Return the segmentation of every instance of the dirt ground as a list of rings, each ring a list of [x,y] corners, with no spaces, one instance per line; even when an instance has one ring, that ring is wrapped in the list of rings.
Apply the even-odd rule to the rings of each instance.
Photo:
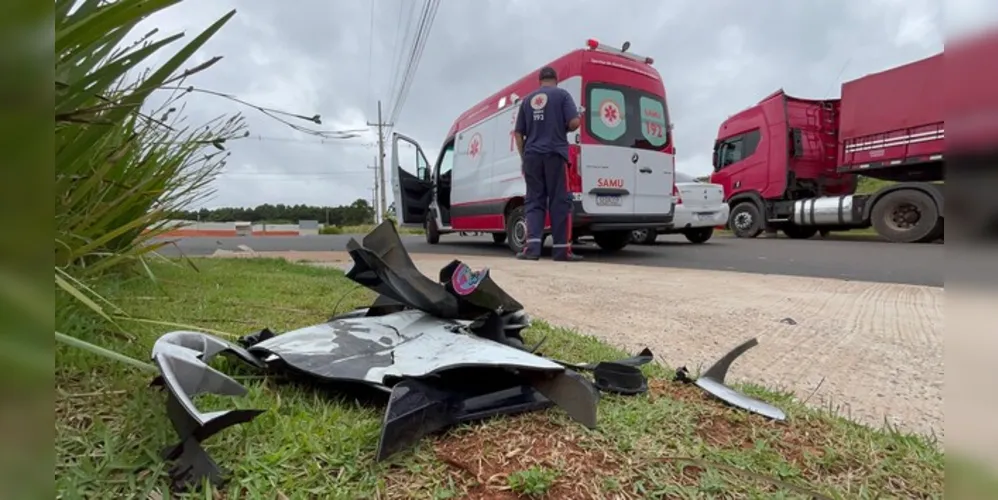
[[[440,267],[457,257],[474,268],[489,267],[495,281],[524,304],[532,316],[600,338],[632,352],[649,346],[658,359],[672,366],[686,365],[692,372],[706,367],[734,346],[753,336],[761,343],[740,358],[729,371],[729,381],[748,381],[793,391],[810,405],[835,408],[842,415],[875,427],[887,421],[901,429],[943,437],[943,383],[944,379],[943,320],[944,293],[943,288],[824,279],[594,263],[525,262],[506,257],[429,255],[418,254],[411,257],[427,276],[436,276]],[[343,267],[352,262],[345,252],[241,252],[241,256],[276,256]],[[219,251],[215,256],[233,256]]]

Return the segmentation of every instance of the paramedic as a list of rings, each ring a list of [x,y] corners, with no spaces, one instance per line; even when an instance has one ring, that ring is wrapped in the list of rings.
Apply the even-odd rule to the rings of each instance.
[[[579,128],[580,120],[575,102],[567,91],[557,86],[558,79],[555,70],[550,67],[544,67],[539,71],[540,88],[523,99],[518,110],[515,128],[516,145],[522,161],[522,168],[526,186],[526,245],[517,258],[527,260],[539,260],[544,233],[545,212],[549,212],[554,250],[553,255],[554,260],[567,261],[577,261],[582,259],[571,252],[571,218],[573,203],[567,184],[568,139],[567,134]]]

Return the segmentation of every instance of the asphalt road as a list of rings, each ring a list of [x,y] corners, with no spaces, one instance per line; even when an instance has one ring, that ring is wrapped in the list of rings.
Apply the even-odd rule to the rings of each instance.
[[[603,254],[592,244],[576,248],[576,252],[589,261],[663,267],[730,271],[935,286],[944,286],[943,269],[944,244],[895,244],[871,240],[827,239],[796,240],[782,239],[758,239],[748,240],[718,235],[704,245],[689,244],[682,236],[659,236],[657,244],[649,246],[631,245],[616,254]],[[258,251],[343,251],[349,238],[362,236],[338,235],[282,237],[187,238],[178,241],[176,247],[166,246],[161,253],[177,256],[181,251],[188,256],[211,255],[216,249],[237,250],[241,244]],[[434,253],[476,255],[512,256],[506,247],[493,244],[489,236],[475,237],[444,235],[438,245],[428,245],[422,236],[403,236],[403,241],[410,253]]]

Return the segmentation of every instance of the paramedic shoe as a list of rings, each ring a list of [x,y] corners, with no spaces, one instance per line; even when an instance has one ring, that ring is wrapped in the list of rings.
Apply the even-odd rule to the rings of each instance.
[[[578,262],[583,260],[583,258],[576,254],[568,254],[570,255],[552,257],[554,261],[569,262]]]
[[[521,260],[539,261],[539,256],[527,253],[526,251],[522,251],[516,255],[516,259]]]

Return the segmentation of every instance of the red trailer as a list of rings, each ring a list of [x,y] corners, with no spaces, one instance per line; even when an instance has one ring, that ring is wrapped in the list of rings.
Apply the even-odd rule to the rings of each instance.
[[[731,210],[728,225],[737,237],[756,237],[766,228],[782,230],[790,238],[808,238],[819,232],[872,227],[882,236],[895,242],[921,242],[935,240],[943,236],[944,125],[943,80],[943,53],[934,56],[844,83],[839,99],[800,99],[778,90],[755,105],[729,118],[720,126],[714,148],[714,170],[710,181],[722,185]],[[855,194],[859,176],[895,182],[871,194]]]

